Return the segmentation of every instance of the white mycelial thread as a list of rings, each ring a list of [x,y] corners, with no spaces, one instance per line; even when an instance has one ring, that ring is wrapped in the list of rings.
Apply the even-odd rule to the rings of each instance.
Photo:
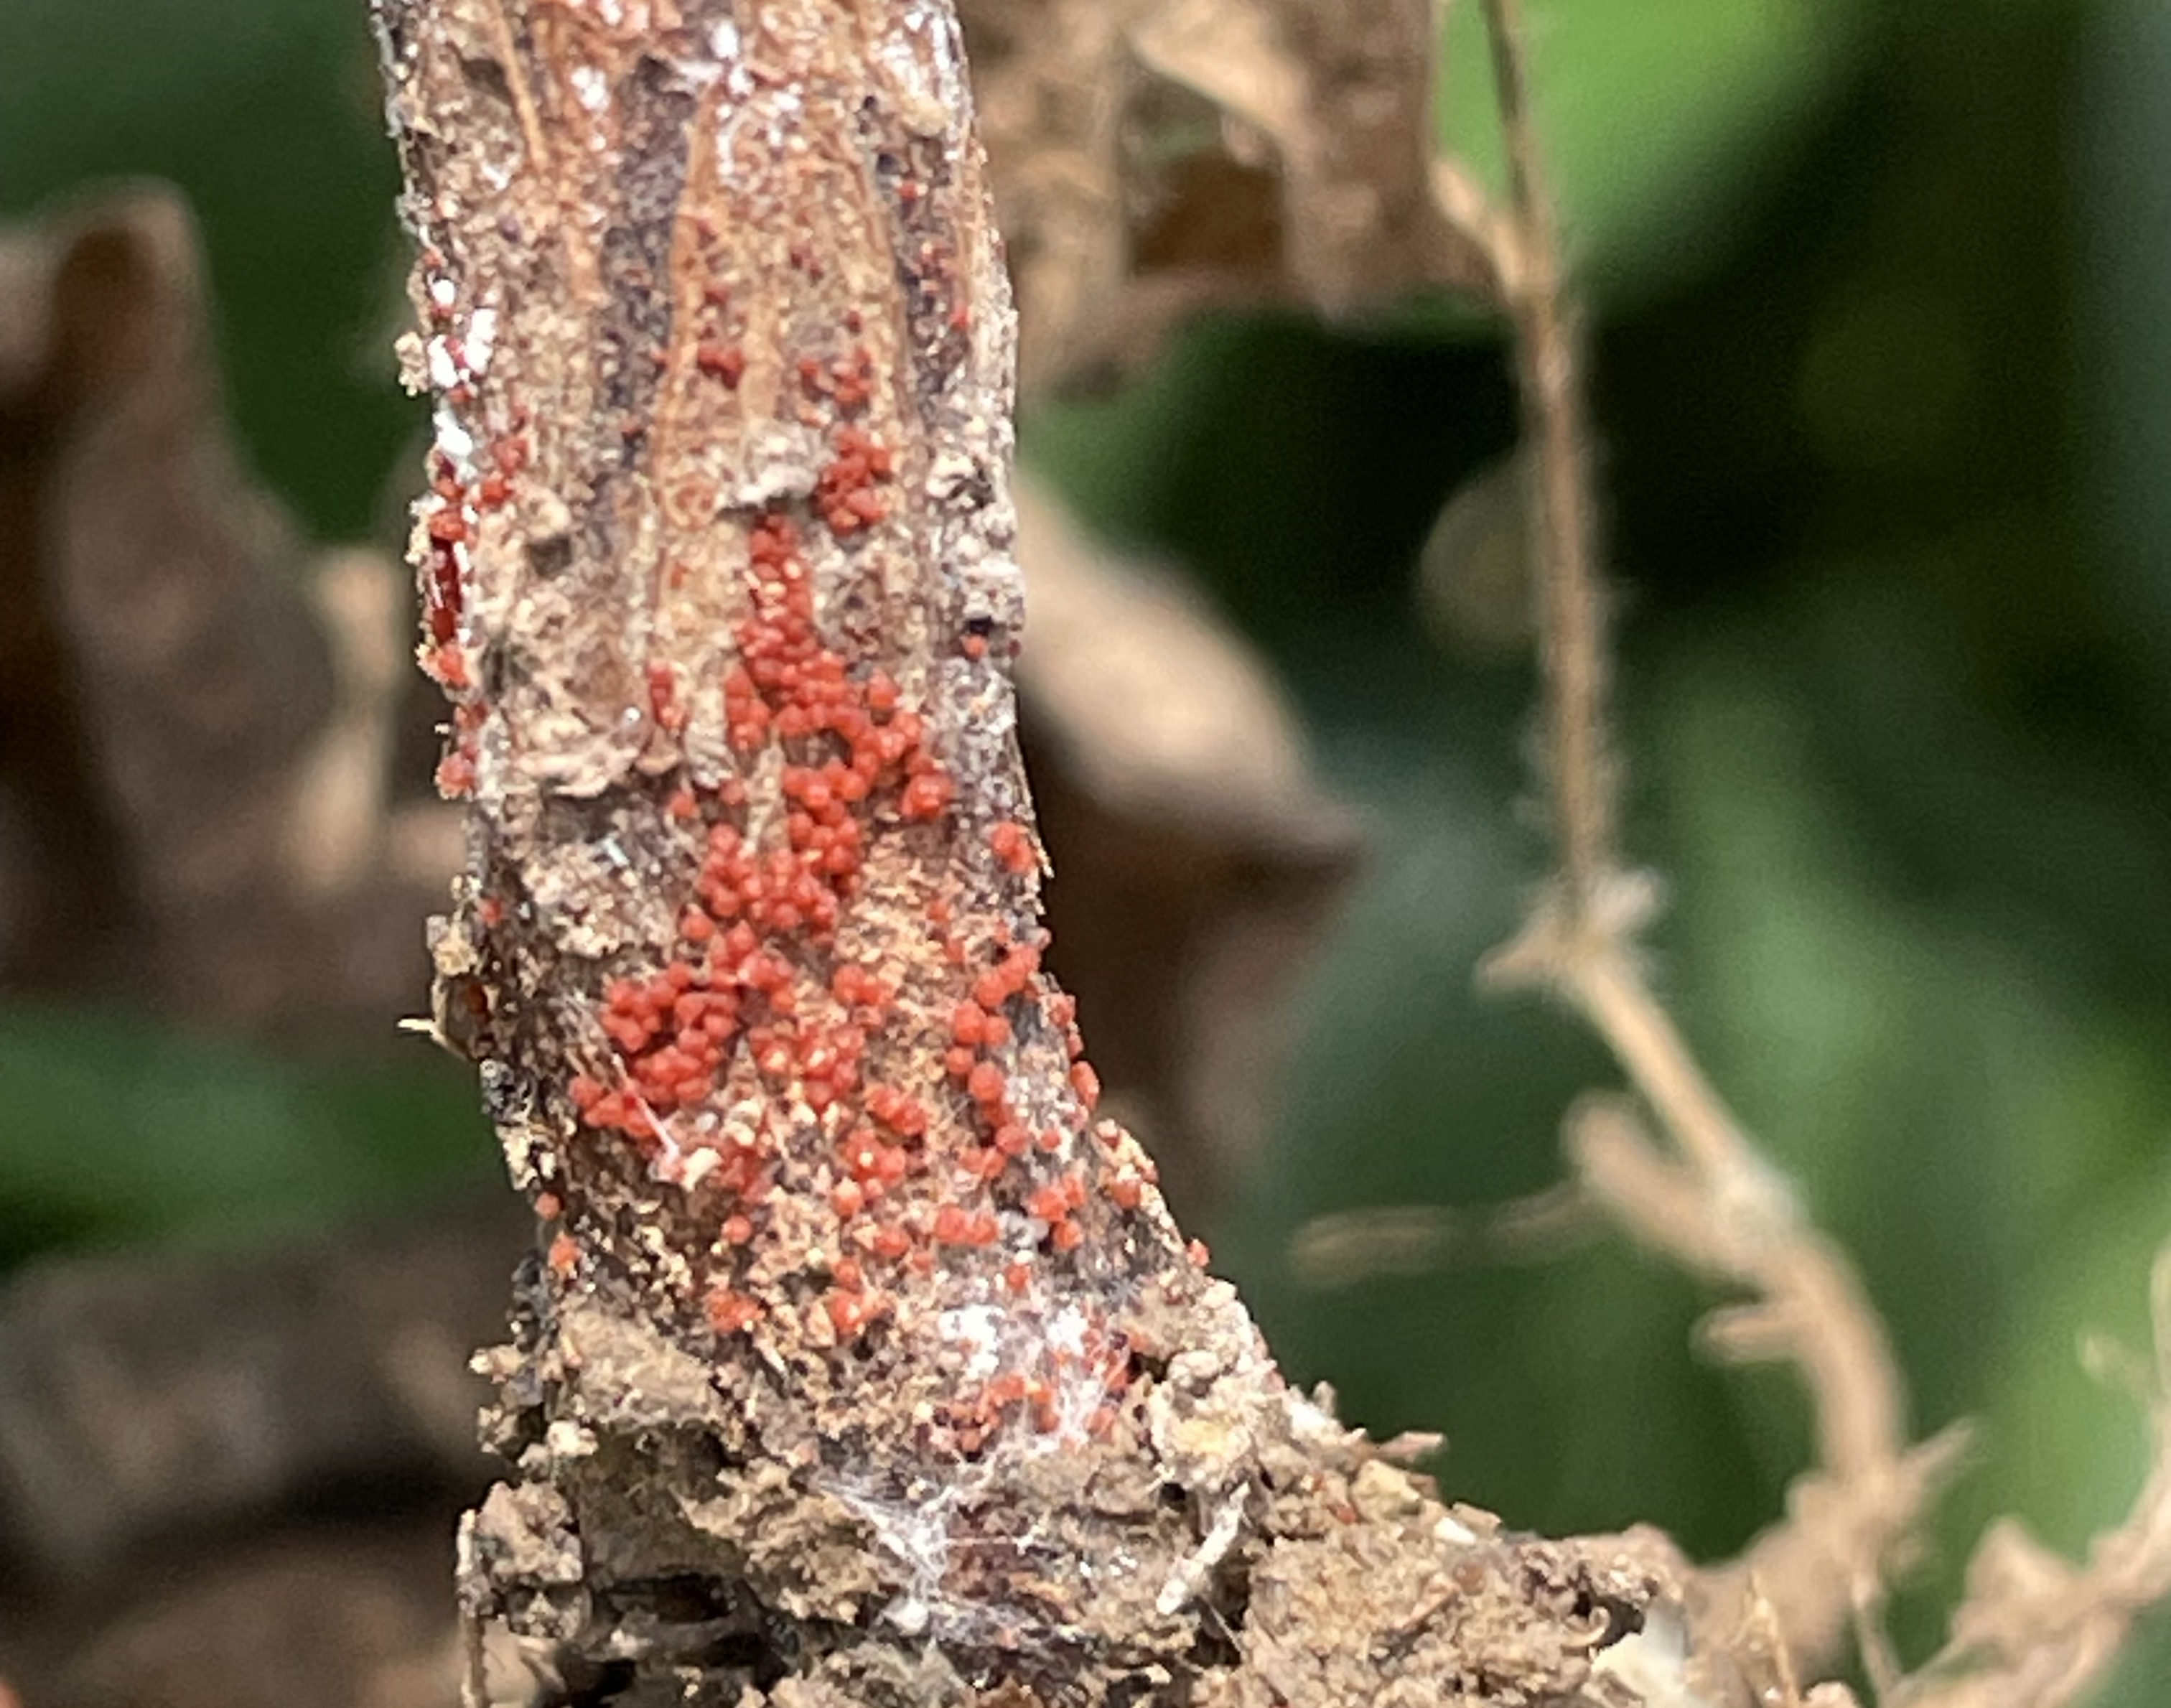
[[[466,377],[464,369],[453,354],[452,342],[443,335],[431,338],[426,346],[427,371],[432,385],[441,393],[451,390]]]
[[[470,377],[479,377],[486,372],[493,354],[499,319],[497,310],[484,306],[476,309],[471,316],[463,351],[466,370]]]
[[[448,407],[440,402],[433,412],[433,422],[437,448],[454,464],[456,473],[464,485],[474,472],[473,456],[475,447],[473,436]]]
[[[609,92],[608,78],[599,68],[591,66],[575,67],[570,73],[570,79],[576,96],[583,108],[592,114],[600,114],[608,105]]]
[[[963,1373],[972,1379],[984,1379],[995,1374],[1002,1363],[998,1349],[1003,1338],[1003,1312],[995,1305],[984,1304],[942,1311],[938,1320],[944,1337],[970,1348]]]
[[[907,1490],[907,1499],[887,1498],[841,1481],[832,1481],[826,1490],[865,1524],[880,1548],[904,1567],[906,1584],[883,1610],[883,1618],[905,1634],[916,1636],[927,1632],[939,1609],[945,1612],[944,1626],[952,1626],[957,1620],[941,1587],[948,1574],[951,1554],[951,1523],[962,1494],[958,1486],[916,1482]]]

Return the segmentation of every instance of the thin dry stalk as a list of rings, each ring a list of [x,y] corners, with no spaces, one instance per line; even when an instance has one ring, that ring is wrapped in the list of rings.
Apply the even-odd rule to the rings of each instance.
[[[1546,773],[1560,867],[1519,935],[1485,969],[1496,983],[1541,986],[1573,1007],[1608,1044],[1668,1142],[1663,1148],[1620,1100],[1593,1100],[1571,1115],[1566,1137],[1577,1176],[1627,1231],[1682,1264],[1750,1296],[1708,1325],[1707,1346],[1728,1359],[1788,1360],[1800,1368],[1816,1415],[1817,1464],[1789,1489],[1788,1514],[1733,1563],[1702,1574],[1697,1598],[1707,1622],[1695,1641],[1710,1660],[1730,1646],[1745,1671],[1775,1662],[1780,1700],[1798,1699],[1788,1652],[1827,1656],[1852,1623],[1880,1699],[1897,1708],[2063,1708],[2107,1674],[2139,1609],[2171,1593],[2171,1253],[2158,1261],[2153,1289],[2158,1335],[2152,1469],[2125,1523],[2095,1539],[2085,1567],[2054,1556],[2008,1520],[1982,1542],[1946,1649],[1916,1675],[1900,1677],[1877,1630],[1886,1582],[1960,1449],[1959,1430],[1911,1444],[1902,1379],[1883,1325],[1843,1251],[1813,1224],[1710,1084],[1643,974],[1635,942],[1652,904],[1652,885],[1622,866],[1614,841],[1614,773],[1605,725],[1605,609],[1575,335],[1529,97],[1520,0],[1484,0],[1509,163],[1509,207],[1497,210],[1452,162],[1434,172],[1438,205],[1488,257],[1514,328],[1528,441],[1536,447],[1532,508],[1543,670]],[[1839,1686],[1822,1685],[1806,1700],[1841,1700]]]
[[[1911,1448],[1902,1379],[1884,1328],[1843,1252],[1813,1227],[1707,1079],[1645,977],[1634,945],[1654,902],[1653,885],[1623,865],[1616,842],[1616,777],[1606,722],[1606,609],[1579,340],[1531,103],[1520,0],[1483,0],[1509,163],[1508,206],[1493,210],[1456,170],[1435,174],[1443,210],[1488,249],[1512,326],[1532,474],[1532,538],[1542,667],[1543,770],[1559,865],[1516,940],[1490,959],[1484,973],[1497,985],[1542,987],[1576,1009],[1608,1044],[1672,1148],[1664,1154],[1622,1110],[1585,1110],[1570,1122],[1568,1142],[1580,1178],[1631,1233],[1686,1264],[1748,1291],[1758,1303],[1723,1318],[1710,1344],[1729,1357],[1786,1358],[1800,1367],[1817,1415],[1820,1468],[1796,1486],[1791,1518],[1757,1542],[1733,1571],[1713,1577],[1745,1630],[1751,1609],[1769,1607],[1791,1645],[1813,1654],[1827,1653],[1856,1614],[1879,1604],[1885,1571],[1916,1526],[1953,1443]]]
[[[1555,211],[1530,103],[1520,0],[1484,0],[1507,156],[1514,264],[1500,279],[1511,320],[1534,488],[1532,495],[1550,800],[1567,902],[1579,925],[1597,929],[1606,888],[1613,881],[1614,770],[1607,757],[1605,715],[1606,613],[1600,567],[1595,499],[1581,374],[1579,335],[1563,270]]]
[[[2154,1357],[2147,1402],[2152,1454],[2150,1470],[2124,1523],[2093,1539],[2085,1565],[2077,1566],[2041,1545],[2016,1519],[2002,1520],[1985,1534],[1970,1564],[1965,1601],[1951,1620],[1949,1640],[1938,1657],[1884,1695],[1887,1708],[2061,1708],[2082,1700],[2111,1673],[2139,1614],[2171,1593],[2171,1249],[2158,1256],[2152,1277]]]

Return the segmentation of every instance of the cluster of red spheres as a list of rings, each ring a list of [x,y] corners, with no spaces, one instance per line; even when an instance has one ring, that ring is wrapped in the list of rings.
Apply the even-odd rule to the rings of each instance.
[[[873,852],[884,838],[926,838],[918,869],[940,875],[955,859],[956,781],[933,745],[925,709],[879,664],[840,653],[818,629],[810,530],[832,551],[864,549],[890,517],[898,459],[863,422],[874,387],[872,359],[863,345],[837,358],[796,364],[802,417],[822,427],[828,452],[805,500],[760,511],[746,530],[742,613],[732,629],[735,656],[720,683],[725,745],[739,762],[735,776],[701,784],[683,767],[658,788],[657,807],[695,854],[672,942],[648,968],[618,970],[602,982],[592,1015],[603,1047],[566,1087],[582,1131],[623,1137],[652,1171],[718,1206],[705,1301],[710,1327],[726,1337],[754,1329],[780,1300],[750,1275],[782,1191],[817,1204],[832,1233],[805,1260],[815,1288],[794,1290],[834,1342],[853,1341],[892,1314],[907,1277],[985,1252],[997,1285],[1016,1295],[1031,1288],[1036,1264],[1080,1250],[1094,1216],[1138,1207],[1152,1166],[1104,1122],[1105,1146],[1085,1143],[1099,1084],[1083,1057],[1072,1003],[1043,979],[1039,942],[970,940],[937,878],[923,886],[930,954],[908,966],[839,947]],[[507,501],[530,453],[517,433],[486,452],[487,474],[464,481],[442,451],[432,503],[424,509],[425,665],[454,699],[453,738],[438,776],[448,795],[473,792],[485,708],[464,652],[464,582],[475,527]],[[968,1448],[1014,1412],[1052,1429],[1061,1414],[1056,1373],[1006,1371],[960,1402],[951,1424]],[[1018,1048],[1055,1039],[1069,1052],[1069,1079],[1051,1116],[1029,1119],[1010,1081]],[[998,883],[1028,882],[1040,870],[1039,845],[1027,826],[1005,818],[973,839]],[[692,371],[735,392],[747,375],[746,355],[720,319],[725,299],[705,300]],[[658,662],[646,670],[647,715],[663,736],[683,736],[700,685]],[[870,1063],[925,1057],[914,1041],[947,1023],[928,1083],[895,1084]],[[1112,1394],[1123,1360],[1091,1334],[1064,1355]],[[578,1271],[580,1244],[561,1229],[548,1256],[561,1276]],[[967,660],[986,657],[987,636],[968,631],[956,642]],[[566,1206],[555,1189],[539,1194],[538,1210],[555,1220]],[[486,896],[477,905],[485,926],[502,920],[504,904]],[[899,988],[934,966],[944,989]],[[753,811],[755,784],[776,792]],[[750,1088],[763,1118],[745,1120]]]

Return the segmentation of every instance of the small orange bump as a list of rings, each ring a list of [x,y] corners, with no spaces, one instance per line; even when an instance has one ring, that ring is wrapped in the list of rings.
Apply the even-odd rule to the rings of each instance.
[[[976,1103],[985,1106],[999,1103],[1005,1095],[1007,1080],[1001,1068],[991,1061],[980,1061],[973,1065],[966,1077],[966,1090]]]
[[[720,1335],[730,1336],[744,1331],[764,1314],[764,1308],[757,1301],[742,1293],[725,1287],[710,1291],[705,1301],[706,1314],[713,1329]]]
[[[1073,1064],[1070,1074],[1072,1084],[1080,1100],[1089,1113],[1096,1106],[1101,1093],[1100,1081],[1095,1070],[1086,1062],[1080,1061]]]
[[[1029,834],[1021,824],[1006,820],[994,824],[989,835],[990,847],[1000,862],[1012,874],[1021,875],[1033,870],[1037,863],[1037,854]]]

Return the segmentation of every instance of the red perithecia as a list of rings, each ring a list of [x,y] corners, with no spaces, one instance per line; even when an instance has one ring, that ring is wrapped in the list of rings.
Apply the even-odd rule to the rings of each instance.
[[[678,699],[675,674],[668,662],[655,661],[647,666],[646,677],[650,714],[658,727],[675,734],[683,729],[688,714]]]
[[[705,1300],[705,1309],[710,1325],[720,1336],[730,1336],[748,1329],[765,1314],[765,1309],[757,1299],[726,1286],[711,1289]]]
[[[743,377],[748,362],[742,346],[735,342],[705,340],[696,345],[695,365],[700,373],[720,379],[727,388],[736,390]]]
[[[888,502],[876,489],[877,483],[888,481],[894,471],[892,453],[855,425],[846,424],[838,429],[834,437],[834,456],[818,474],[814,500],[817,509],[832,532],[840,538],[854,535],[886,518]]]
[[[1007,820],[997,822],[989,833],[989,843],[998,860],[1010,874],[1021,875],[1036,869],[1039,859],[1031,834],[1022,825]]]
[[[446,752],[440,760],[435,772],[434,781],[440,795],[447,799],[459,799],[472,795],[477,779],[476,763],[471,749],[464,744]]]
[[[1048,1065],[1077,1055],[1071,1006],[1041,977],[1042,950],[951,892],[956,783],[932,747],[926,710],[898,675],[825,636],[817,622],[816,566],[855,562],[888,507],[896,458],[857,419],[871,401],[866,352],[797,363],[802,410],[825,405],[828,455],[806,500],[762,509],[747,527],[743,611],[730,628],[736,657],[707,685],[661,658],[646,667],[644,710],[655,728],[685,742],[686,753],[642,799],[689,859],[672,941],[603,977],[591,1012],[598,1041],[566,1095],[582,1130],[622,1138],[651,1177],[678,1186],[715,1234],[695,1270],[708,1323],[718,1335],[807,1333],[822,1346],[850,1341],[887,1319],[911,1333],[912,1303],[930,1287],[1014,1298],[1030,1291],[1036,1266],[1069,1260],[1107,1219],[1138,1208],[1148,1180],[1132,1155],[1074,1149],[1097,1088],[1081,1063],[1050,1087]],[[868,931],[855,909],[871,882],[896,887],[900,870],[918,875],[929,937],[918,953]],[[1027,824],[1005,818],[984,833],[996,870],[1021,878],[1039,869],[1040,847]],[[720,688],[727,775],[696,775],[694,720]],[[928,1027],[946,1054],[946,1082],[914,1084],[899,1072],[924,1073]],[[695,367],[734,384],[739,373],[705,342]]]

